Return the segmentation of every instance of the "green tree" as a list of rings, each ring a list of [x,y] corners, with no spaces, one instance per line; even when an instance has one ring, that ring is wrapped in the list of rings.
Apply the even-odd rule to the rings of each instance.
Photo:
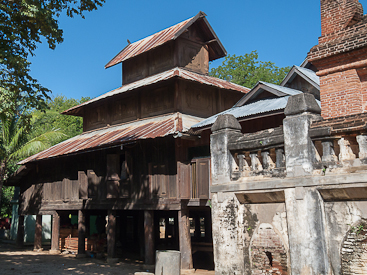
[[[105,2],[105,0],[0,0],[0,103],[0,114],[10,114],[22,109],[18,114],[24,116],[29,115],[23,110],[30,110],[34,108],[41,110],[46,108],[45,100],[49,98],[48,94],[50,91],[44,87],[35,79],[30,75],[30,63],[27,59],[29,55],[34,55],[34,52],[42,39],[45,39],[51,49],[55,48],[57,44],[63,42],[63,32],[60,28],[57,19],[62,12],[66,12],[67,16],[72,17],[75,15],[79,15],[84,18],[84,12],[95,10]],[[28,124],[31,118],[28,116]]]
[[[211,69],[209,75],[229,81],[246,87],[251,88],[259,81],[269,82],[275,84],[280,84],[283,79],[289,71],[291,67],[278,68],[273,62],[268,62],[258,61],[258,54],[256,51],[252,51],[251,53],[240,56],[232,55],[228,55],[220,66]]]
[[[14,193],[14,186],[5,187],[5,185],[3,188],[1,200],[0,215],[0,217],[11,217],[12,213],[12,210],[11,201],[13,197]]]
[[[90,100],[90,97],[83,97],[79,100],[70,98],[70,99],[63,96],[58,96],[51,100],[47,100],[46,102],[48,109],[44,112],[39,111],[35,111],[31,114],[35,118],[35,122],[31,126],[31,133],[32,137],[38,136],[45,132],[50,131],[53,129],[60,129],[65,135],[59,142],[68,139],[77,135],[81,134],[83,129],[83,121],[81,117],[72,116],[66,115],[62,115],[61,112]]]
[[[16,161],[34,154],[43,150],[51,146],[56,141],[60,139],[65,135],[58,129],[45,132],[32,138],[29,137],[28,127],[25,126],[19,116],[15,115],[10,117],[0,113],[0,192],[2,193],[4,181],[7,179],[11,171],[11,169]],[[0,193],[0,198],[3,196]]]

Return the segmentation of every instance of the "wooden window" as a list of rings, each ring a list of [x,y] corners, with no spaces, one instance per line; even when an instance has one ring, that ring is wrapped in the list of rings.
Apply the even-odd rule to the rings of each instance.
[[[178,176],[178,189],[179,187],[178,197],[181,199],[190,199],[191,197],[190,190],[191,192],[191,181],[190,170],[191,168],[190,163],[184,163],[178,162],[178,170],[177,168]]]
[[[208,158],[201,158],[199,159],[194,159],[191,163],[191,182],[192,198],[209,199],[210,174],[210,159]]]

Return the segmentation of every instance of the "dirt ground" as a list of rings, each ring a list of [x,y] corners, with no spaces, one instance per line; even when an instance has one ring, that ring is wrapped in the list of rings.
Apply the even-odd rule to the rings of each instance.
[[[75,255],[69,254],[63,254],[53,255],[47,250],[39,252],[34,252],[33,247],[29,246],[20,249],[11,243],[0,242],[0,274],[8,275],[9,274],[45,274],[50,275],[55,274],[59,275],[86,274],[110,275],[115,274],[132,275],[136,272],[148,271],[154,273],[154,269],[148,269],[143,263],[130,261],[127,259],[120,259],[120,262],[115,264],[107,264],[104,259],[88,258],[76,258]],[[196,270],[195,275],[214,275],[214,271]]]

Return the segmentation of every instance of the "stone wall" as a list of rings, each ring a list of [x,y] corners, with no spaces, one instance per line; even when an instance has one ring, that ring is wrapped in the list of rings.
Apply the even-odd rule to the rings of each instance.
[[[285,207],[284,203],[272,204],[240,204],[234,193],[227,193],[225,194],[213,194],[212,204],[214,253],[216,274],[244,274],[248,275],[255,274],[289,274],[290,266],[289,250]]]
[[[212,204],[214,252],[216,274],[275,274],[320,275],[365,274],[367,263],[367,166],[362,159],[356,160],[356,156],[362,157],[365,144],[354,137],[354,143],[344,148],[340,142],[345,142],[351,136],[349,131],[343,139],[344,123],[341,119],[321,121],[320,109],[311,94],[299,94],[291,97],[285,110],[286,117],[283,125],[285,164],[286,173],[275,174],[263,173],[238,173],[244,169],[233,164],[235,156],[243,156],[252,150],[258,151],[260,147],[252,147],[252,138],[257,135],[261,136],[263,149],[268,151],[271,145],[280,146],[278,142],[265,139],[262,132],[242,135],[234,117],[227,115],[220,115],[212,128],[211,142],[212,166]],[[353,161],[339,155],[338,166],[346,165],[344,169],[319,169],[320,164],[326,163],[317,155],[314,138],[323,143],[336,138],[327,133],[337,133],[341,150],[354,148]],[[354,136],[365,137],[355,130],[357,125],[365,129],[362,119],[358,116],[347,125],[354,129]],[[313,123],[319,128],[312,128]]]

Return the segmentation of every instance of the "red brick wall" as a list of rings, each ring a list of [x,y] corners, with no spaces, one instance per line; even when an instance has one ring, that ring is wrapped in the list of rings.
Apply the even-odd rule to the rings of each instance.
[[[320,93],[322,116],[324,118],[338,117],[348,115],[362,113],[363,111],[363,99],[360,92],[361,84],[357,73],[355,69],[339,72],[321,77],[320,84],[321,88]]]
[[[288,274],[288,267],[287,252],[281,238],[279,236],[274,230],[270,224],[262,223],[259,227],[257,231],[254,235],[252,241],[250,251],[251,251],[252,269],[252,274],[255,275],[267,274],[286,275]]]
[[[341,272],[343,275],[362,274],[367,274],[367,252],[366,248],[367,234],[367,225],[366,221],[362,221],[357,225],[352,227],[350,231],[348,232],[344,241],[342,245],[341,252]]]
[[[362,113],[367,111],[366,107],[367,103],[367,71],[363,62],[367,63],[367,47],[357,50],[332,56],[314,61],[313,63],[318,69],[317,73],[320,77],[320,95],[322,115],[325,118],[330,118]]]
[[[363,8],[358,0],[341,0],[337,1],[333,0],[321,0],[321,16],[322,36],[320,39],[319,44],[328,40],[328,35],[341,30],[357,22],[362,19],[363,13]]]
[[[317,68],[320,79],[320,95],[322,114],[323,118],[331,118],[344,116],[366,112],[367,98],[367,73],[365,72],[367,67],[367,17],[363,15],[363,8],[358,0],[321,0],[321,17],[322,35],[319,39],[319,44],[313,47],[308,54],[308,60]]]

